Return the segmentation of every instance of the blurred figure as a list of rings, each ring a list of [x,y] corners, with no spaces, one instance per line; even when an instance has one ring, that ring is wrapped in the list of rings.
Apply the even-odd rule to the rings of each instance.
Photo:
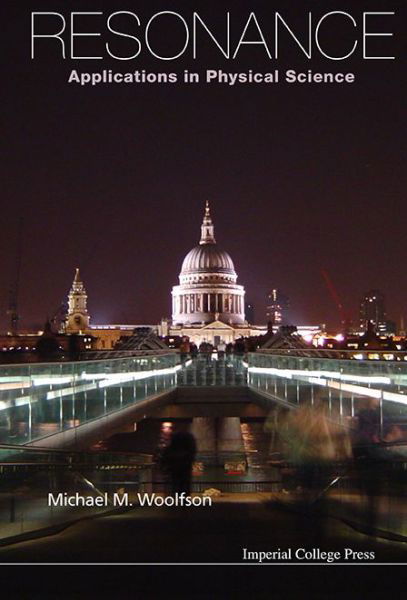
[[[382,441],[381,436],[380,409],[379,400],[371,398],[367,398],[364,405],[357,415],[357,425],[353,441],[353,454],[355,462],[355,472],[359,489],[365,497],[367,502],[365,514],[367,525],[370,529],[374,529],[377,522],[379,502],[384,483],[386,470],[384,460],[381,456],[380,442]]]
[[[244,355],[245,351],[245,342],[243,338],[240,338],[236,340],[234,349],[234,353],[239,356],[242,355]]]
[[[208,345],[206,341],[202,341],[200,345],[199,346],[199,354],[203,357],[201,358],[205,358],[208,351]]]
[[[183,363],[186,361],[189,356],[190,352],[190,343],[188,338],[186,337],[185,336],[182,340],[180,347],[180,351],[181,361]]]
[[[271,450],[275,459],[282,455],[288,463],[290,477],[294,473],[296,491],[302,494],[295,499],[300,502],[301,514],[296,527],[302,530],[302,534],[311,544],[320,545],[325,537],[325,522],[315,510],[315,503],[323,497],[325,491],[335,482],[342,463],[348,460],[351,456],[351,444],[347,430],[327,417],[327,399],[314,398],[314,403],[308,402],[304,403],[297,409],[286,410],[282,416],[279,410],[271,412],[266,427],[273,435]],[[316,396],[320,390],[314,390]],[[276,452],[280,448],[281,454]]]
[[[217,351],[218,349],[218,356],[220,360],[223,360],[225,355],[226,347],[226,345],[223,340],[218,344]]]
[[[353,454],[355,459],[370,453],[374,450],[374,446],[380,442],[380,417],[379,400],[371,398],[368,398],[364,406],[357,415],[357,425],[353,442]]]
[[[195,438],[190,432],[179,432],[172,435],[170,443],[164,450],[161,459],[161,465],[163,469],[169,476],[171,483],[171,490],[173,494],[185,492],[183,493],[190,495],[192,472],[192,466],[195,460],[196,452],[196,443]]]
[[[201,355],[203,359],[205,359],[206,364],[209,364],[212,358],[213,346],[208,342],[204,341],[200,344],[199,348],[199,352]]]
[[[289,462],[293,464],[296,469],[300,489],[306,493],[310,499],[316,499],[329,483],[330,477],[337,467],[336,463],[346,460],[351,457],[351,444],[346,430],[342,427],[327,418],[327,405],[321,400],[317,398],[313,405],[309,403],[302,404],[298,409],[289,411],[282,426],[280,424],[279,438],[283,445],[283,453]]]
[[[197,345],[193,342],[191,342],[190,345],[190,354],[192,359],[193,359],[197,358],[198,354],[198,349]]]

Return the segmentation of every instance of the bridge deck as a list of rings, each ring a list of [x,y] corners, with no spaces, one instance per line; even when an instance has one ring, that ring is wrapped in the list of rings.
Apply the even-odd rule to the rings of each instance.
[[[215,501],[211,508],[174,509],[137,508],[121,515],[101,517],[94,520],[78,523],[55,535],[39,540],[28,541],[12,546],[0,549],[1,562],[80,562],[185,563],[199,562],[208,563],[242,563],[243,548],[253,551],[320,547],[321,551],[339,551],[343,554],[344,548],[349,547],[356,551],[375,553],[376,562],[393,562],[399,560],[405,549],[404,544],[366,537],[338,520],[283,511],[267,502],[264,494],[252,495],[240,495]]]

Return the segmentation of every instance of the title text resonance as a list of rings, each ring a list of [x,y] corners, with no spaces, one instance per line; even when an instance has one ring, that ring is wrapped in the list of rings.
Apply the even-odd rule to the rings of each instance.
[[[224,59],[235,60],[252,49],[259,48],[267,60],[283,58],[289,44],[296,49],[301,57],[310,60],[317,56],[333,61],[342,61],[354,56],[376,60],[395,60],[389,39],[394,36],[391,27],[395,12],[362,12],[357,15],[337,10],[318,15],[311,12],[304,13],[301,31],[294,30],[293,24],[279,12],[272,12],[269,19],[261,19],[252,11],[237,25],[231,12],[227,12],[216,23],[210,23],[196,11],[187,17],[173,11],[162,11],[154,14],[144,22],[136,13],[122,10],[107,14],[101,11],[89,12],[31,12],[31,58],[36,59],[49,52],[63,59],[80,60],[102,60],[106,58],[123,61],[130,61],[146,55],[162,61],[172,61],[185,57],[196,59],[203,57],[208,45]],[[331,39],[338,31],[340,27],[339,45],[332,45]],[[171,49],[163,48],[163,37]],[[219,22],[222,28],[219,34]]]

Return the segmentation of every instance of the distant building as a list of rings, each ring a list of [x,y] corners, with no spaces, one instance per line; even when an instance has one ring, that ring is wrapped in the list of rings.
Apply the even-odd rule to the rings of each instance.
[[[386,320],[385,322],[381,323],[379,323],[378,328],[378,332],[379,334],[390,335],[396,335],[397,331],[397,326],[395,322],[391,320]]]
[[[290,305],[288,296],[287,296],[279,289],[275,288],[270,291],[267,295],[266,300],[266,318],[267,322],[270,321],[277,326],[288,323],[288,313]]]
[[[208,203],[206,205],[201,230],[200,242],[185,256],[179,277],[179,285],[172,287],[172,319],[163,319],[158,327],[159,335],[166,338],[175,347],[178,340],[187,337],[199,346],[203,342],[209,342],[216,346],[221,342],[233,343],[240,338],[254,338],[267,334],[267,325],[254,325],[254,308],[251,302],[245,300],[245,291],[243,286],[237,284],[237,275],[234,264],[229,254],[220,248],[216,243],[213,223]],[[273,319],[274,329],[278,328],[282,321],[288,319],[287,314],[289,303],[288,298],[278,290],[271,290],[269,307],[274,306],[275,311]],[[310,340],[322,330],[317,326],[298,326],[298,332]]]
[[[208,342],[216,346],[221,342],[229,343],[243,337],[254,337],[266,332],[265,326],[257,327],[249,323],[245,312],[246,308],[244,287],[237,283],[237,275],[231,256],[218,246],[215,238],[214,227],[208,203],[206,203],[199,242],[184,258],[179,276],[179,284],[172,287],[172,319],[163,319],[158,328],[159,336],[174,340],[185,336],[198,345],[203,342]]]
[[[254,324],[255,320],[255,312],[253,303],[249,301],[245,301],[245,315],[246,319],[250,324]]]
[[[56,361],[76,360],[81,352],[96,349],[95,343],[96,341],[95,337],[91,334],[84,332],[80,334],[67,334],[60,332],[57,333],[52,331],[51,323],[48,320],[43,330],[35,332],[22,331],[18,334],[14,335],[0,335],[0,363],[26,363],[58,360]]]
[[[243,286],[237,283],[237,275],[231,256],[218,246],[215,237],[214,227],[208,203],[206,203],[201,229],[200,241],[184,258],[179,276],[179,284],[172,287],[172,318],[163,318],[158,325],[90,324],[90,318],[87,307],[87,294],[78,269],[76,269],[74,280],[68,297],[68,311],[65,323],[65,331],[69,334],[82,333],[90,338],[93,350],[104,351],[112,350],[127,351],[128,344],[134,349],[135,335],[139,335],[141,327],[145,327],[152,334],[165,339],[171,347],[177,347],[182,338],[187,337],[199,346],[203,342],[209,342],[216,346],[221,342],[232,343],[241,338],[255,338],[267,333],[267,325],[254,325],[254,308],[252,303],[245,300],[245,291]],[[274,310],[272,319],[275,330],[287,321],[288,299],[280,290],[271,290],[269,308]],[[322,330],[317,326],[298,326],[298,333],[309,342]]]
[[[366,331],[370,321],[378,334],[389,335],[396,333],[396,325],[394,322],[387,319],[385,304],[385,296],[380,290],[374,289],[367,292],[362,299],[360,305],[360,328],[362,331]]]
[[[185,256],[179,277],[179,285],[173,286],[172,293],[172,324],[177,325],[207,325],[215,321],[219,321],[235,326],[246,325],[244,307],[244,298],[245,292],[242,285],[237,284],[237,275],[230,255],[218,246],[215,239],[213,224],[208,203],[206,204],[199,243]]]
[[[89,324],[90,318],[87,309],[87,296],[85,288],[80,276],[79,269],[77,267],[74,278],[68,297],[68,312],[66,322],[66,333],[79,333],[89,328]]]
[[[65,330],[67,334],[83,334],[92,338],[92,345],[87,344],[84,349],[107,350],[113,349],[122,338],[131,336],[138,325],[90,325],[90,316],[87,309],[87,293],[81,278],[79,268],[76,268],[74,279],[68,297],[68,310],[65,323]]]

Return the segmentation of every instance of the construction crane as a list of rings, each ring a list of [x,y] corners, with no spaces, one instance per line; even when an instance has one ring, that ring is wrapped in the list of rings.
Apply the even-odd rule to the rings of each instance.
[[[351,322],[350,314],[345,308],[334,285],[325,269],[321,269],[321,273],[323,277],[328,290],[338,310],[341,322],[342,332],[345,336],[348,333]]]
[[[14,274],[11,286],[9,292],[9,300],[7,313],[10,318],[10,330],[12,335],[17,335],[18,331],[18,326],[20,317],[18,304],[19,296],[20,275],[21,271],[22,251],[23,229],[23,219],[22,216],[19,220],[17,234],[17,239]]]

